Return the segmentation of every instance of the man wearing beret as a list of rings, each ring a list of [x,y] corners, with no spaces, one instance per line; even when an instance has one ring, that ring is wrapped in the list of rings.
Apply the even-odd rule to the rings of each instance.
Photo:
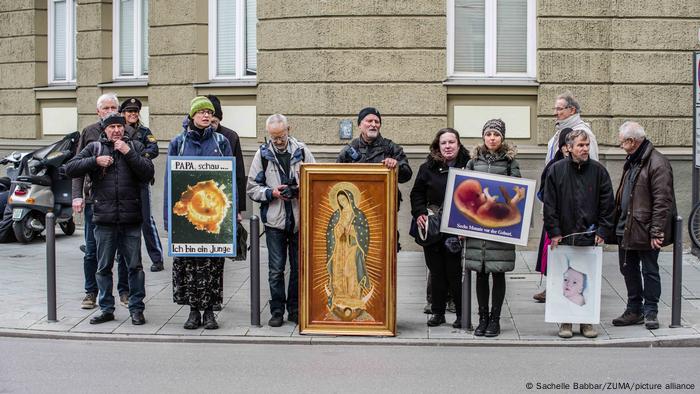
[[[128,305],[133,325],[145,324],[144,314],[145,280],[140,256],[141,238],[141,185],[154,177],[154,169],[152,161],[143,155],[144,148],[141,143],[125,137],[125,119],[115,111],[106,115],[102,122],[103,136],[98,140],[90,143],[66,164],[66,173],[72,177],[89,175],[92,182],[94,237],[95,235],[98,264],[96,277],[99,291],[99,305],[102,313],[90,319],[90,324],[98,324],[114,320],[114,304],[112,270],[116,251],[123,256],[128,268],[129,301]]]
[[[143,221],[142,224],[142,231],[147,251],[152,262],[150,269],[151,273],[164,270],[163,259],[163,251],[162,246],[155,221],[152,216],[150,202],[150,184],[144,183],[141,190],[142,212]],[[141,142],[144,146],[143,156],[152,160],[159,155],[159,151],[156,139],[149,128],[143,125],[140,121],[140,112],[142,105],[141,101],[136,98],[127,98],[120,106],[119,111],[124,117],[128,126],[132,127],[135,131],[133,139]],[[122,258],[120,254],[119,260],[121,264]],[[154,179],[149,181],[153,183]]]

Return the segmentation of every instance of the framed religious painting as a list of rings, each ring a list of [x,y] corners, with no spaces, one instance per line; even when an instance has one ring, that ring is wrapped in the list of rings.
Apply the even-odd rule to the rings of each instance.
[[[394,336],[396,332],[396,256],[397,184],[396,171],[379,164],[304,164],[301,169],[300,184],[300,270],[299,275],[300,307],[300,334],[360,335]]]
[[[168,255],[178,257],[186,256],[201,257],[236,257],[236,208],[235,157],[197,157],[169,156],[167,164],[168,189],[166,198],[168,223]]]
[[[458,235],[525,246],[528,242],[529,230],[535,196],[536,180],[451,168],[449,170],[443,211],[439,231]]]
[[[547,287],[545,313],[545,321],[552,323],[573,323],[596,324],[600,323],[600,313],[602,274],[602,247],[581,247],[560,245],[548,251],[547,264]]]

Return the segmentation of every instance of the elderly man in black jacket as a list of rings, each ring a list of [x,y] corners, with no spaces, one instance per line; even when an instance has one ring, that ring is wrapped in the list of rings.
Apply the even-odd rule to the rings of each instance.
[[[551,248],[561,244],[580,246],[594,246],[602,243],[612,236],[614,203],[612,186],[610,177],[604,166],[598,162],[589,158],[590,140],[585,130],[577,129],[567,134],[566,141],[570,156],[552,165],[545,180],[544,201],[544,227],[551,240]],[[561,323],[559,337],[568,338],[573,336],[571,323]],[[597,333],[590,324],[581,324],[580,330],[582,335],[591,338],[596,337]]]
[[[628,155],[625,162],[623,173],[616,196],[615,233],[619,246],[619,260],[620,270],[624,277],[628,295],[627,306],[623,314],[612,321],[614,326],[624,326],[645,323],[647,329],[657,329],[659,325],[657,316],[661,287],[658,262],[659,248],[673,243],[673,219],[676,215],[676,209],[672,169],[668,160],[654,148],[653,144],[647,139],[643,127],[637,123],[628,121],[619,128],[619,138],[620,146]]]
[[[131,140],[125,136],[125,119],[117,113],[110,113],[102,120],[104,135],[99,140],[90,143],[66,164],[66,173],[72,177],[81,177],[89,174],[92,181],[93,213],[98,263],[97,278],[99,293],[99,304],[102,313],[92,318],[89,323],[96,324],[114,320],[114,304],[112,270],[116,251],[125,257],[128,268],[129,296],[129,309],[133,325],[145,324],[144,311],[145,281],[140,255],[142,212],[141,214],[141,185],[154,177],[154,168],[151,160],[142,155],[144,148],[140,142]]]

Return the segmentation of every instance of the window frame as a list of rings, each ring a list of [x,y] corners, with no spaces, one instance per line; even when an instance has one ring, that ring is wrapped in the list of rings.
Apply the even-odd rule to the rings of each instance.
[[[141,23],[142,19],[143,2],[147,2],[149,0],[134,0],[134,19],[138,23],[134,23],[133,56],[134,60],[133,65],[133,75],[120,75],[120,34],[121,28],[120,23],[121,19],[120,10],[120,0],[113,0],[113,19],[112,42],[112,50],[113,54],[112,58],[113,80],[148,80],[148,72],[142,73],[142,60],[144,48],[141,44],[141,40],[144,28]],[[149,25],[144,27],[148,29]]]
[[[246,75],[246,64],[247,60],[246,45],[246,24],[247,20],[246,5],[246,0],[235,0],[236,4],[235,32],[236,32],[234,56],[235,56],[235,66],[234,64],[235,75],[217,75],[217,31],[218,27],[217,18],[217,12],[218,0],[208,0],[208,49],[209,77],[210,81],[221,81],[244,80],[255,81],[257,78],[257,66],[256,69],[256,75]]]
[[[534,80],[536,76],[536,0],[527,0],[527,26],[526,71],[521,73],[505,72],[497,72],[497,0],[485,0],[484,66],[484,72],[456,72],[454,67],[455,49],[455,0],[447,0],[447,72],[448,78],[466,78],[478,80],[521,80],[525,79]]]
[[[49,85],[74,85],[76,82],[76,59],[75,36],[78,32],[73,30],[75,25],[74,20],[77,16],[70,12],[66,12],[66,49],[65,47],[66,54],[65,58],[66,78],[62,80],[55,79],[55,63],[54,58],[56,49],[54,44],[55,19],[56,14],[55,9],[57,0],[48,0],[47,8],[48,20],[48,30],[47,34],[48,46],[48,57],[47,61],[48,65],[48,81]],[[78,0],[65,0],[67,9],[75,9]]]

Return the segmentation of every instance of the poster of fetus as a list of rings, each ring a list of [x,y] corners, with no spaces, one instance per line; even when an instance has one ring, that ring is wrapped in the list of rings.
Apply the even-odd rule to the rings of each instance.
[[[447,186],[440,231],[468,237],[520,245],[527,245],[529,229],[535,196],[536,181],[528,179],[505,176],[459,169],[450,168],[448,175]]]
[[[602,247],[581,247],[561,245],[548,251],[547,282],[547,295],[545,311],[545,321],[552,323],[573,323],[598,324],[600,320],[601,285],[602,281]]]
[[[235,244],[236,234],[236,214],[235,157],[179,157],[168,157],[167,170],[168,188],[167,203],[169,256],[222,257],[234,257],[236,252]]]

